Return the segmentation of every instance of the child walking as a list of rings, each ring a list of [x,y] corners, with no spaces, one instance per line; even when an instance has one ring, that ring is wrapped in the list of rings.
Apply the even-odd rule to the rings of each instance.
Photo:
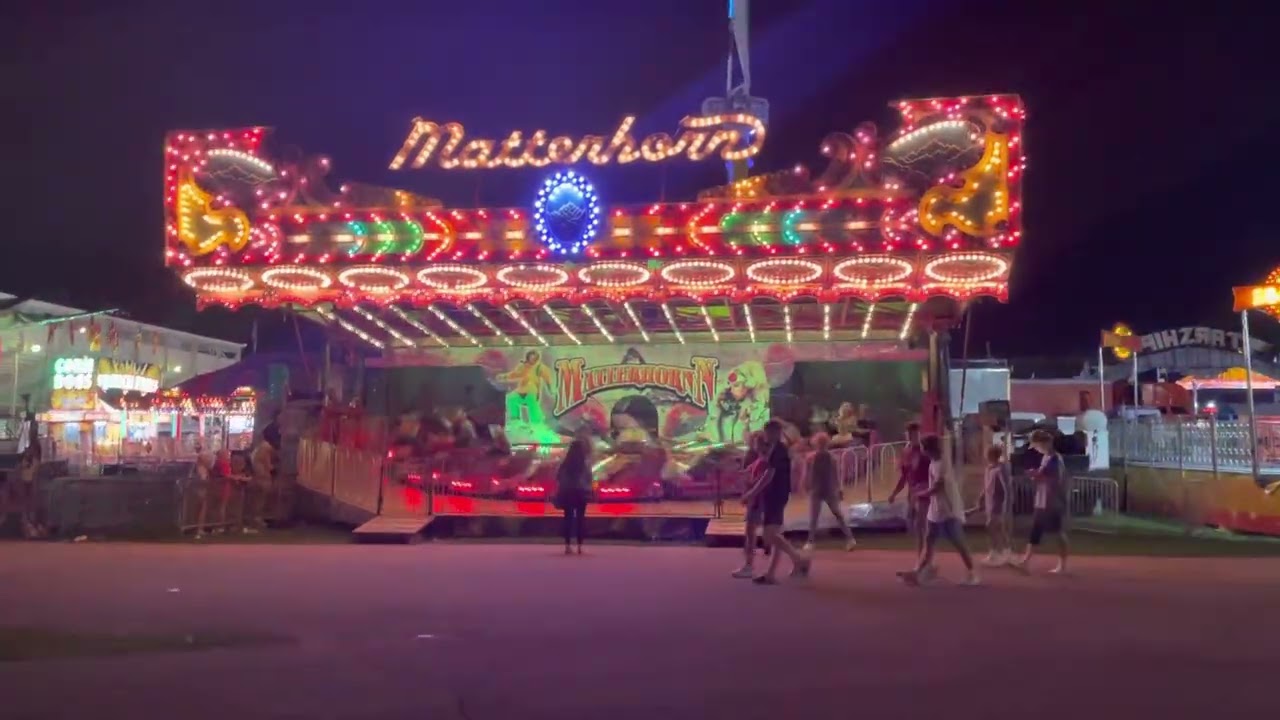
[[[830,438],[824,433],[818,433],[811,439],[815,450],[809,461],[810,493],[810,523],[808,540],[803,549],[807,552],[813,551],[815,542],[819,517],[824,504],[835,517],[838,525],[846,540],[846,551],[853,551],[857,545],[840,504],[840,488],[835,469],[835,461],[829,450]]]
[[[1009,564],[1011,560],[1011,549],[1009,525],[1008,504],[1010,481],[1008,468],[1004,461],[1004,449],[999,446],[993,446],[987,449],[986,457],[987,463],[981,505],[986,517],[986,527],[990,544],[989,551],[983,562],[989,566],[999,566]],[[969,512],[976,512],[979,508],[975,506]]]
[[[976,585],[980,582],[963,536],[963,505],[958,486],[954,479],[949,476],[942,460],[942,450],[940,438],[934,434],[921,439],[921,449],[930,462],[928,470],[929,486],[923,493],[929,502],[926,516],[927,524],[924,546],[915,569],[899,574],[904,581],[913,585],[920,584],[922,570],[931,566],[938,538],[945,535],[958,552],[967,571],[964,585]]]
[[[743,549],[744,557],[744,564],[732,573],[732,577],[742,579],[752,579],[754,575],[754,554],[760,529],[763,519],[763,503],[758,496],[746,505]],[[769,446],[763,432],[758,432],[750,437],[747,453],[744,457],[741,471],[744,477],[744,492],[754,487],[768,467],[767,458]]]

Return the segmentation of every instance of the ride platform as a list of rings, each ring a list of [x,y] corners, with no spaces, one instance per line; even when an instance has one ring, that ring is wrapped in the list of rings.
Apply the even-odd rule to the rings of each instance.
[[[404,517],[379,515],[356,527],[353,532],[354,539],[359,542],[388,542],[415,543],[421,540],[424,532],[437,518],[436,516],[418,516]]]

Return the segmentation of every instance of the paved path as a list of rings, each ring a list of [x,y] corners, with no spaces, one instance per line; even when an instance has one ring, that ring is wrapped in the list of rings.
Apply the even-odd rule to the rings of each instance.
[[[0,543],[0,607],[4,624],[119,631],[271,630],[296,637],[294,646],[0,664],[0,702],[6,719],[67,717],[200,718],[517,719],[743,718],[866,717],[891,718],[1056,718],[1269,716],[1274,713],[1280,654],[1275,611],[1280,605],[1280,560],[1082,559],[1069,579],[989,573],[985,587],[904,588],[891,574],[907,560],[905,552],[822,553],[811,581],[768,588],[730,579],[735,551],[682,547],[600,546],[584,557],[564,557],[547,545],[304,546],[48,545]],[[955,557],[946,556],[943,573],[958,576]]]

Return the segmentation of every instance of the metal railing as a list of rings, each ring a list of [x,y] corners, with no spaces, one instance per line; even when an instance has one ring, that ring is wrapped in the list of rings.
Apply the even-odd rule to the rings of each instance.
[[[1112,420],[1109,425],[1109,444],[1113,460],[1130,464],[1185,469],[1252,473],[1253,452],[1257,452],[1260,467],[1264,474],[1280,474],[1280,421],[1259,421],[1256,449],[1251,447],[1247,421],[1219,421],[1215,419],[1165,417],[1156,422]]]
[[[366,451],[309,438],[298,440],[297,457],[297,481],[299,486],[319,495],[369,513],[378,513],[380,508],[379,500],[382,495],[384,454]]]
[[[422,516],[434,514],[538,514],[539,505],[549,506],[555,495],[557,462],[533,450],[519,450],[511,454],[495,454],[481,447],[456,450],[424,458],[400,459],[311,438],[298,441],[298,485],[315,495],[368,513],[401,516]],[[593,502],[649,503],[648,512],[663,514],[658,507],[669,507],[672,514],[721,517],[728,501],[740,496],[746,488],[745,479],[736,459],[706,462],[675,477],[667,477],[656,467],[634,473],[636,477],[599,484]],[[899,457],[906,444],[901,442],[832,450],[840,485],[848,501],[886,500],[899,477]],[[793,493],[808,493],[811,451],[793,450]],[[636,464],[645,463],[644,453],[638,454]]]
[[[189,531],[212,532],[250,527],[258,523],[288,517],[291,505],[291,494],[286,482],[256,482],[247,478],[195,478],[190,462],[158,465],[146,471],[119,475],[91,476],[66,475],[63,461],[63,474],[42,473],[36,480],[29,513],[41,535],[51,537],[75,537],[83,535],[153,536],[170,535]]]
[[[1120,512],[1120,490],[1118,482],[1111,478],[1103,477],[1076,475],[1068,479],[1068,508],[1071,515],[1076,517],[1093,516],[1111,516]],[[1036,481],[1024,474],[1014,478],[1010,507],[1014,515],[1027,515],[1033,513],[1036,488]]]

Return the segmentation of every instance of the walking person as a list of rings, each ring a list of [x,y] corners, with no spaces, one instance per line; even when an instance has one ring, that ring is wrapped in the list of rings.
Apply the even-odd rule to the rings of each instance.
[[[572,553],[571,540],[576,537],[577,554],[583,554],[584,525],[586,508],[591,486],[590,449],[589,441],[578,437],[570,445],[557,471],[557,490],[555,504],[564,514],[563,524],[564,552],[567,556]]]
[[[1041,465],[1036,469],[1031,471],[1030,476],[1035,483],[1033,522],[1025,552],[1015,566],[1026,572],[1037,548],[1046,534],[1056,534],[1058,540],[1059,562],[1049,573],[1060,574],[1066,572],[1070,549],[1067,520],[1069,491],[1063,458],[1054,448],[1053,435],[1046,430],[1035,430],[1028,441],[1042,456]]]
[[[928,523],[923,550],[914,569],[900,574],[901,578],[909,584],[915,585],[925,579],[924,570],[932,566],[936,542],[940,536],[945,536],[957,551],[967,571],[964,585],[978,585],[979,580],[971,555],[964,540],[963,529],[964,508],[958,484],[947,470],[943,461],[941,441],[935,434],[923,438],[921,445],[923,451],[930,461],[928,471],[929,485],[923,494],[929,502],[926,518]]]
[[[989,540],[989,551],[983,563],[989,566],[1001,566],[1011,563],[1011,542],[1009,524],[1009,499],[1011,483],[1008,467],[1004,461],[1004,449],[1000,446],[992,446],[987,449],[986,455],[987,465],[985,473],[983,493],[980,500],[980,507],[985,511],[986,528]],[[968,511],[975,512],[980,508],[976,506]]]
[[[836,474],[835,460],[828,448],[830,441],[828,434],[819,432],[811,439],[815,451],[809,460],[810,494],[809,537],[804,549],[807,553],[814,549],[819,518],[823,507],[829,508],[846,540],[845,551],[853,551],[857,545],[840,502],[840,484]]]
[[[905,428],[907,445],[899,459],[900,479],[888,499],[889,504],[894,503],[899,493],[905,488],[908,494],[906,519],[908,530],[913,535],[917,556],[923,553],[927,531],[927,513],[929,505],[929,498],[923,494],[928,490],[930,460],[924,451],[921,442],[920,425],[916,422],[909,422]],[[926,577],[935,572],[931,565],[925,568],[923,573]]]
[[[753,578],[754,583],[765,585],[777,584],[776,574],[782,553],[787,555],[793,563],[792,577],[807,577],[811,570],[812,561],[789,543],[782,533],[785,510],[790,497],[791,485],[791,458],[783,439],[782,425],[776,420],[771,420],[763,426],[768,446],[766,458],[767,467],[755,484],[743,499],[748,508],[757,497],[762,501],[763,535],[766,543],[774,551],[764,575]]]
[[[744,564],[732,573],[733,578],[749,579],[754,577],[753,563],[758,533],[763,520],[763,508],[762,499],[758,496],[748,503],[744,492],[743,500],[746,507],[744,535]],[[748,451],[744,457],[741,471],[745,479],[744,486],[747,490],[754,487],[768,466],[767,459],[768,443],[763,432],[757,432],[750,436]]]

